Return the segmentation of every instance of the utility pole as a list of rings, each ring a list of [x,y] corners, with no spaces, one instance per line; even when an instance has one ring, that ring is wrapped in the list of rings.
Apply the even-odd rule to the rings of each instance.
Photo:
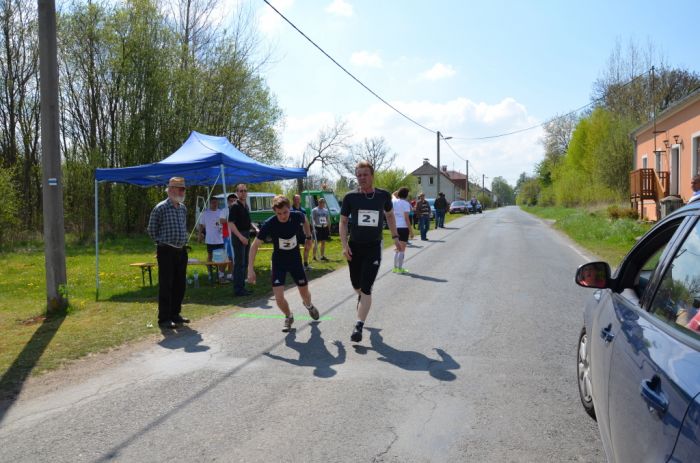
[[[440,179],[441,175],[440,158],[440,141],[441,135],[440,131],[437,131],[437,174],[436,189],[437,187],[435,198],[437,198],[439,194],[440,190]]]
[[[485,195],[485,178],[485,174],[482,174],[482,195],[486,196]]]
[[[65,247],[63,197],[59,136],[58,74],[55,0],[38,0],[40,95],[41,138],[43,178],[42,182],[43,204],[46,285],[47,297],[47,312],[64,309],[67,304]]]
[[[466,160],[466,170],[465,189],[465,201],[468,201],[469,199],[469,177],[468,172],[469,174],[468,164],[468,160]]]

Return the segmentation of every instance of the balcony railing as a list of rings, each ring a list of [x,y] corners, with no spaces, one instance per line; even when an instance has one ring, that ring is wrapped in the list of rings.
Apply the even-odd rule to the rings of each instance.
[[[669,173],[665,171],[657,172],[653,169],[649,168],[636,169],[630,173],[630,201],[634,204],[644,200],[652,200],[658,203],[663,198],[669,195]]]

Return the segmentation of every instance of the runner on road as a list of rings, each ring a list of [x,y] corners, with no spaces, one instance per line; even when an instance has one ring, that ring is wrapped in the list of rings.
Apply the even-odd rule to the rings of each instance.
[[[248,282],[255,285],[256,277],[254,266],[255,258],[258,250],[267,237],[272,239],[274,249],[272,255],[271,275],[273,291],[277,305],[285,316],[283,332],[289,332],[295,319],[284,296],[284,286],[287,273],[291,275],[297,286],[303,302],[311,317],[315,320],[319,320],[319,312],[312,304],[309,290],[307,277],[303,267],[297,236],[301,226],[307,238],[311,235],[310,228],[305,216],[300,212],[290,211],[290,200],[284,196],[278,195],[273,198],[272,206],[275,214],[263,223],[250,251],[248,266]]]
[[[346,194],[342,203],[339,232],[344,256],[348,261],[352,286],[358,294],[357,319],[350,341],[357,342],[362,341],[362,330],[371,306],[371,291],[380,266],[382,253],[382,234],[385,217],[395,245],[398,249],[399,241],[390,192],[373,187],[374,168],[368,161],[361,161],[355,167],[358,189]]]
[[[399,246],[395,249],[394,266],[393,273],[408,273],[408,271],[403,267],[405,252],[409,238],[414,238],[413,230],[410,224],[410,215],[411,205],[407,200],[409,192],[408,187],[401,187],[396,193],[392,200],[394,217],[396,221],[397,230],[399,237]]]

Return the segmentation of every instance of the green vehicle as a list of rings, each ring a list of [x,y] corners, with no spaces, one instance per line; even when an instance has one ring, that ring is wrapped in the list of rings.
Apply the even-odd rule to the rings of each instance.
[[[247,204],[250,210],[251,222],[255,224],[259,227],[266,219],[274,215],[274,212],[272,208],[272,200],[276,195],[275,193],[259,192],[248,192],[247,199]],[[208,208],[204,197],[198,197],[197,200],[197,216],[201,210]],[[218,199],[218,206],[220,210],[227,206],[223,193],[214,196]]]
[[[305,209],[308,221],[311,221],[311,210],[316,207],[320,198],[324,198],[330,214],[331,224],[331,230],[333,233],[337,233],[339,225],[340,213],[340,205],[332,190],[306,190],[301,193],[301,206]]]

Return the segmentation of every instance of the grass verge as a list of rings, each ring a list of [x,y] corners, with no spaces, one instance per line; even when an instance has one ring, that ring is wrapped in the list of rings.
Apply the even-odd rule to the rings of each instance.
[[[554,226],[564,232],[576,242],[610,263],[613,267],[618,265],[622,259],[636,242],[636,240],[651,228],[651,224],[643,223],[630,219],[619,219],[613,220],[608,218],[604,210],[590,211],[584,209],[557,207],[521,207],[522,210],[542,218],[555,221]]]

